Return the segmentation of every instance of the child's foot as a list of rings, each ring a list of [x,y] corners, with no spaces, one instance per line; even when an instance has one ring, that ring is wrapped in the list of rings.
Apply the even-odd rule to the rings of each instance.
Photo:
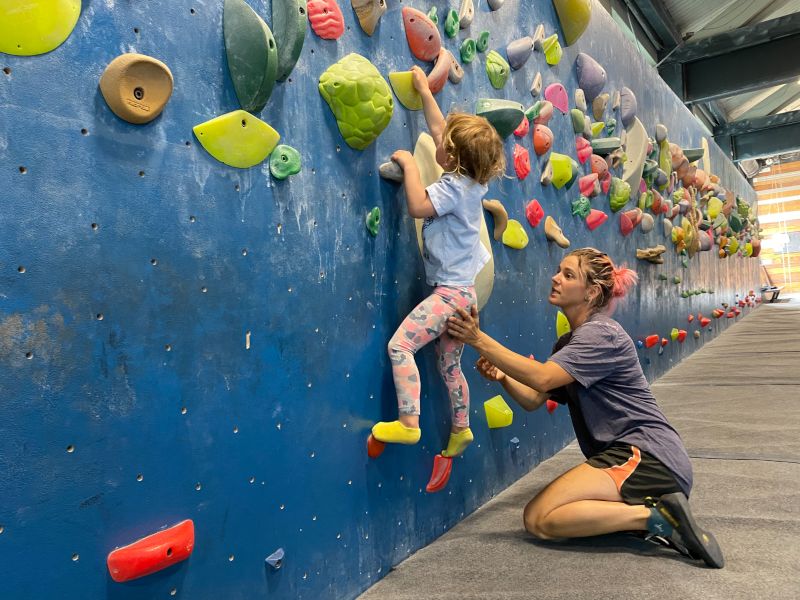
[[[699,527],[692,516],[686,496],[680,492],[663,495],[656,504],[654,508],[672,527],[672,531],[665,536],[672,542],[686,549],[691,557],[702,560],[709,566],[721,569],[724,565],[724,558],[721,550],[713,535]]]
[[[446,450],[442,451],[442,456],[449,457],[455,457],[463,453],[468,446],[472,442],[474,438],[471,431],[468,427],[456,433],[451,432]]]
[[[379,422],[374,425],[372,429],[372,434],[374,438],[381,442],[388,443],[397,443],[411,445],[417,443],[421,436],[421,430],[418,428],[407,427],[399,421],[394,421],[390,422]]]

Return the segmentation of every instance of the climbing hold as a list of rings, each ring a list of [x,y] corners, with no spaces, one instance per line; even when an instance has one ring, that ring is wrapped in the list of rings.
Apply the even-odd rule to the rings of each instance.
[[[579,53],[576,60],[576,65],[578,85],[584,91],[586,99],[593,102],[601,92],[606,83],[607,77],[605,69],[593,58],[589,55],[585,53]]]
[[[519,180],[524,180],[529,174],[531,170],[531,164],[528,150],[519,144],[515,144],[513,155],[515,171]]]
[[[521,68],[529,58],[533,50],[533,38],[527,36],[513,41],[506,46],[506,53],[510,67],[515,70]]]
[[[671,238],[672,234],[671,234],[673,226],[670,220],[665,218],[662,222],[664,230],[664,233],[665,237]]]
[[[507,100],[490,98],[485,98],[477,100],[476,107],[476,114],[485,117],[495,128],[502,139],[506,138],[514,131],[525,114],[522,105],[516,102]]]
[[[598,137],[602,132],[605,127],[606,129],[606,123],[601,121],[592,124],[590,129],[592,137]]]
[[[700,320],[700,324],[702,328],[703,328],[707,327],[710,323],[711,321],[712,320],[706,317],[701,317]]]
[[[284,81],[291,73],[301,53],[304,44],[307,26],[306,5],[306,0],[272,0],[272,30],[278,53],[278,65],[276,75],[276,81]]]
[[[381,212],[379,207],[373,207],[367,214],[365,220],[366,227],[369,233],[372,237],[376,237],[378,235],[381,217]]]
[[[641,249],[636,249],[636,258],[640,260],[644,260],[654,264],[663,264],[664,260],[661,255],[666,251],[666,247],[662,245],[658,245],[658,246]],[[621,217],[625,215],[622,213]]]
[[[572,185],[577,177],[579,170],[578,165],[575,160],[568,156],[556,152],[552,152],[546,165],[542,172],[541,181],[542,185],[548,185],[552,183],[558,190],[565,186],[569,189]]]
[[[489,31],[484,30],[480,32],[476,41],[476,50],[481,53],[487,51],[490,35]]]
[[[581,195],[588,197],[594,197],[600,193],[600,185],[598,175],[594,173],[589,174],[579,178],[579,187]]]
[[[578,198],[572,201],[571,204],[572,216],[578,216],[584,218],[588,217],[591,210],[590,199],[583,195]]]
[[[679,343],[683,343],[686,338],[687,334],[686,330],[682,329],[678,330],[677,340]]]
[[[687,318],[687,320],[689,323],[693,322],[695,317],[694,316],[693,314],[689,314]],[[638,259],[638,256],[637,257]]]
[[[679,334],[679,330],[676,328],[672,328],[670,335],[672,341],[677,341]]]
[[[456,84],[460,83],[464,76],[464,72],[463,69],[454,56],[448,49],[447,52],[448,58],[450,62],[450,66],[448,76],[449,82]]]
[[[194,526],[192,520],[187,519],[167,529],[162,530],[141,539],[129,545],[115,549],[107,556],[107,566],[112,579],[116,582],[125,582],[151,574],[169,567],[186,559],[191,555],[194,545]]]
[[[592,172],[597,174],[601,181],[609,172],[608,164],[603,158],[597,155],[593,154],[591,156],[591,168]]]
[[[283,548],[279,548],[276,550],[265,559],[265,565],[270,567],[275,570],[279,570],[282,566],[285,555],[285,552]]]
[[[694,338],[696,339],[700,338],[700,332],[699,330],[695,330],[693,333]]]
[[[518,137],[523,137],[528,134],[529,130],[529,122],[527,118],[523,117],[518,126],[514,131],[514,135]]]
[[[348,145],[361,151],[372,143],[389,123],[393,110],[393,100],[388,85],[373,64],[361,55],[351,53],[332,65],[320,75],[318,89],[334,114],[340,131]]]
[[[540,156],[548,152],[552,146],[553,140],[553,133],[546,125],[540,124],[534,125],[533,140],[535,153]]]
[[[385,449],[386,444],[374,438],[372,434],[370,434],[367,439],[367,452],[369,457],[373,459],[377,458],[382,454]]]
[[[486,72],[492,86],[496,89],[502,89],[505,85],[509,76],[510,68],[508,64],[498,52],[491,50],[486,57]]]
[[[81,0],[59,0],[17,1],[12,0],[0,3],[0,53],[22,56],[30,56],[43,54],[52,51],[63,43],[73,31],[81,12]]]
[[[629,201],[631,192],[630,185],[618,178],[614,177],[612,179],[610,195],[610,206],[612,211],[617,212]]]
[[[609,137],[592,140],[591,145],[593,153],[603,156],[606,156],[611,154],[621,146],[621,141],[619,137]]]
[[[569,105],[568,96],[566,90],[562,84],[558,83],[554,83],[546,87],[544,94],[545,100],[551,102],[554,107],[559,109],[564,115],[569,111]],[[581,127],[582,125],[582,119],[581,121]]]
[[[576,108],[580,110],[584,114],[587,110],[587,105],[584,91],[580,88],[576,88],[574,93],[574,97]]]
[[[556,316],[556,335],[558,340],[564,335],[571,331],[571,326],[566,316],[563,312],[559,310]]]
[[[461,0],[461,3],[458,14],[460,28],[464,29],[470,26],[474,17],[474,9],[473,0]]]
[[[543,209],[537,200],[533,199],[526,206],[526,217],[531,227],[537,227],[544,215]]]
[[[307,0],[307,6],[308,18],[311,28],[320,38],[328,40],[337,40],[344,32],[345,27],[343,14],[336,0]]]
[[[655,128],[655,139],[659,144],[663,141],[667,139],[668,131],[665,125],[658,123]]]
[[[380,19],[387,10],[386,0],[351,0],[351,5],[355,12],[362,30],[371,37]]]
[[[704,148],[692,148],[688,149],[684,149],[683,153],[689,163],[693,163],[703,158],[704,152]]]
[[[579,160],[581,164],[585,164],[588,159],[592,156],[593,148],[591,143],[587,139],[582,136],[576,136],[576,152]]]
[[[379,177],[396,182],[403,182],[404,178],[404,174],[402,168],[396,163],[390,160],[379,165]]]
[[[563,52],[556,33],[547,38],[542,42],[542,46],[547,64],[554,66],[558,64],[561,60]]]
[[[548,241],[554,242],[562,248],[567,248],[570,244],[569,240],[564,236],[562,230],[556,222],[551,216],[547,216],[545,220],[545,234]]]
[[[668,341],[666,338],[661,338],[661,345],[662,347],[666,346],[669,342]]]
[[[641,229],[643,233],[648,233],[653,230],[654,224],[654,219],[652,215],[648,213],[644,213],[641,218]]]
[[[452,468],[452,457],[447,457],[439,454],[434,457],[434,462],[431,477],[426,487],[426,491],[430,493],[435,493],[445,488],[449,480]]]
[[[504,0],[488,0],[488,4],[491,10],[494,11],[498,10],[504,3]]]
[[[681,283],[681,278],[677,276],[673,276],[672,280],[671,280],[673,284],[677,285]]]
[[[553,1],[562,30],[564,34],[564,38],[567,46],[574,44],[582,35],[590,22],[592,8],[592,4],[591,0],[555,0]]]
[[[292,175],[299,173],[301,166],[301,157],[299,152],[291,146],[280,144],[274,148],[271,154],[269,167],[272,176],[277,179],[282,180]]]
[[[582,134],[584,132],[585,122],[585,116],[583,112],[576,108],[570,110],[570,118],[574,133],[578,134]]]
[[[634,117],[630,125],[627,129],[627,137],[625,147],[625,158],[622,177],[630,186],[632,190],[638,190],[642,179],[645,160],[647,155],[648,141],[647,133],[643,125],[639,119]]]
[[[508,213],[500,201],[495,199],[484,199],[482,202],[483,207],[493,216],[494,226],[493,236],[496,241],[501,241],[508,224]]]
[[[513,413],[500,394],[494,397],[484,402],[484,407],[487,421],[489,428],[500,428],[510,426],[513,421]]]
[[[426,14],[416,9],[407,6],[402,9],[402,16],[407,40],[413,55],[418,59],[424,61],[433,61],[439,54],[441,47],[441,37],[435,24],[430,20]]]
[[[170,98],[173,88],[173,77],[168,67],[162,62],[154,58],[140,54],[128,53],[116,57],[106,68],[99,82],[101,92],[109,107],[119,118],[134,124],[143,124],[151,121],[159,115]]]
[[[441,90],[448,79],[452,62],[450,52],[442,46],[433,68],[427,76],[428,85],[432,94],[436,94]]]
[[[604,115],[607,104],[610,97],[608,93],[601,93],[595,97],[592,103],[593,115],[597,121],[601,121]]]
[[[551,399],[547,399],[546,402],[546,409],[549,414],[553,414],[553,413],[556,409],[558,405],[558,403],[557,403]]]
[[[652,335],[650,335],[645,338],[645,346],[646,348],[650,348],[654,346],[659,343],[659,336],[656,334]]]
[[[629,235],[641,220],[642,212],[638,207],[620,214],[620,229],[623,236]]]
[[[621,111],[620,115],[623,126],[627,128],[631,124],[637,113],[637,100],[633,91],[626,87],[623,87],[620,91],[620,103]]]
[[[602,211],[595,209],[591,209],[589,214],[586,218],[586,224],[590,231],[594,230],[601,225],[608,219],[608,215]]]
[[[411,71],[403,71],[399,72],[390,72],[388,75],[390,84],[395,95],[399,101],[406,109],[414,111],[421,110],[423,106],[421,97],[413,85],[413,75]]]
[[[605,127],[608,135],[613,136],[616,130],[617,122],[615,118],[609,118],[605,123]]]
[[[223,16],[223,25],[226,53],[229,70],[237,97],[242,108],[253,113],[260,112],[266,104],[273,90],[278,66],[278,51],[272,32],[258,14],[243,0],[225,0]]]
[[[265,122],[242,110],[236,110],[197,125],[193,129],[194,134],[208,153],[224,164],[238,168],[248,168],[260,163],[272,152],[281,136]]]
[[[541,124],[546,125],[552,117],[553,111],[552,103],[545,100],[536,101],[532,106],[525,110],[525,114],[529,121],[533,122],[535,124]]]
[[[537,72],[533,80],[530,88],[530,92],[532,97],[538,97],[541,92],[542,86],[542,77],[540,72]]]
[[[529,239],[525,231],[520,223],[513,219],[509,219],[507,225],[506,229],[502,236],[502,241],[504,245],[516,249],[523,249],[528,245]]]
[[[457,33],[459,29],[459,19],[457,11],[454,9],[450,9],[447,14],[444,26],[445,33],[448,38],[453,38]]]
[[[428,18],[436,25],[438,25],[438,17],[437,10],[436,6],[432,6],[429,10],[427,14]]]
[[[474,60],[476,53],[476,42],[471,38],[466,38],[462,43],[460,47],[460,53],[461,61],[466,64],[470,63]]]

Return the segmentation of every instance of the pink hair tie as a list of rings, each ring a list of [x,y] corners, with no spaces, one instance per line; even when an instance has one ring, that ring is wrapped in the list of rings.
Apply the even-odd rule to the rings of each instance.
[[[636,272],[624,266],[620,267],[613,266],[613,278],[614,282],[612,294],[615,298],[624,297],[630,288],[631,288],[638,282],[638,276]]]

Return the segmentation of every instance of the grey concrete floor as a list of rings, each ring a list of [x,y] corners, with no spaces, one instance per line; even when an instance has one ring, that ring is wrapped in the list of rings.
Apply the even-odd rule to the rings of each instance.
[[[666,374],[652,386],[661,407],[683,438],[694,465],[695,481],[691,503],[697,521],[716,535],[726,558],[725,569],[714,570],[624,533],[558,542],[539,542],[524,532],[521,520],[523,505],[554,478],[584,459],[574,443],[542,464],[434,542],[405,560],[359,598],[366,600],[445,599],[650,599],[654,598],[720,600],[800,599],[800,301],[761,306]]]

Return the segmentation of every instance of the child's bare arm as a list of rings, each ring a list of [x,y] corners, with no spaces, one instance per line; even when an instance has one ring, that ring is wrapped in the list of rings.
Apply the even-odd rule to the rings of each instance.
[[[445,119],[429,88],[427,77],[423,71],[417,66],[413,66],[411,70],[413,75],[413,83],[415,88],[421,97],[423,105],[423,110],[430,133],[437,147],[441,146],[443,133],[445,126]]]
[[[391,159],[397,163],[403,170],[403,182],[406,194],[407,204],[409,216],[413,218],[424,218],[436,216],[436,212],[425,188],[422,183],[419,170],[413,157],[408,151],[402,150],[398,150],[392,155]]]

